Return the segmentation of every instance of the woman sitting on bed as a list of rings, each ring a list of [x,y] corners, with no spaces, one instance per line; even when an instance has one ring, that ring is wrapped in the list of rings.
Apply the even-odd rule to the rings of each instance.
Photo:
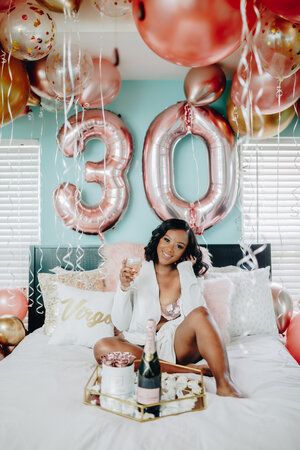
[[[207,362],[216,382],[217,394],[225,396],[241,397],[240,393],[233,383],[230,377],[227,355],[219,333],[213,320],[206,309],[201,287],[196,278],[207,270],[207,265],[202,262],[202,253],[198,245],[193,231],[185,221],[177,219],[170,219],[165,221],[152,232],[151,240],[145,248],[145,260],[139,272],[128,266],[124,260],[120,275],[120,282],[114,300],[112,312],[112,321],[121,334],[112,338],[104,338],[97,342],[94,349],[95,358],[99,363],[103,354],[113,351],[128,351],[141,358],[142,347],[145,343],[146,331],[146,323],[149,318],[155,319],[157,326],[157,349],[159,358],[168,361],[185,365],[194,363],[204,358]]]

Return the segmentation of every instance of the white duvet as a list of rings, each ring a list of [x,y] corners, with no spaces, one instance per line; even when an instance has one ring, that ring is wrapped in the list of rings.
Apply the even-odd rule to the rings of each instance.
[[[300,450],[300,368],[277,338],[269,336],[252,336],[235,341],[228,348],[232,377],[248,398],[240,399],[219,397],[214,394],[214,380],[206,378],[207,394],[207,409],[200,412],[192,412],[147,423],[138,423],[83,404],[83,388],[94,366],[92,350],[84,347],[48,345],[48,338],[40,329],[23,340],[11,355],[0,362],[0,450],[7,450],[192,450]]]

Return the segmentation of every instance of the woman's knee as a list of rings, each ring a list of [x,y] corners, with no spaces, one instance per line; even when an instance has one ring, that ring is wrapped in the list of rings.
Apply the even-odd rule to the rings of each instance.
[[[101,362],[101,357],[105,354],[115,350],[116,342],[116,338],[112,337],[105,337],[96,342],[95,346],[94,347],[94,355],[97,362]]]
[[[191,311],[190,315],[189,313],[190,319],[190,320],[199,322],[201,320],[208,320],[209,316],[209,312],[207,308],[203,306],[200,306]]]

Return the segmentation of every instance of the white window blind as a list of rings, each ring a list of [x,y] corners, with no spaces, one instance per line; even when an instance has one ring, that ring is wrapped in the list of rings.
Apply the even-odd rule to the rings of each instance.
[[[28,286],[29,262],[29,245],[40,243],[40,149],[38,141],[10,141],[0,140],[0,147],[0,288],[23,288]]]
[[[249,141],[240,145],[241,167],[241,196],[243,223],[243,238],[246,243],[271,243],[272,265],[272,280],[281,284],[289,291],[295,302],[300,300],[300,138],[281,138],[278,142],[276,138],[262,141]]]

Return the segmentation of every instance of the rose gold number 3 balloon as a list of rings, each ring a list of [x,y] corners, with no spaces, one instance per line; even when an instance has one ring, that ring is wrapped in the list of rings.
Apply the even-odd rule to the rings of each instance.
[[[145,138],[143,158],[143,173],[145,189],[149,202],[159,217],[164,220],[173,217],[185,219],[197,234],[202,234],[204,230],[214,225],[228,214],[235,202],[237,191],[237,156],[232,129],[226,120],[214,110],[207,107],[195,107],[185,102],[179,102],[158,115],[149,127]],[[176,143],[188,133],[201,137],[206,142],[209,154],[210,172],[210,182],[208,190],[205,196],[194,203],[189,203],[179,196],[175,189],[173,177],[173,154]]]
[[[103,140],[106,146],[106,155],[104,160],[99,162],[87,162],[85,166],[85,181],[99,183],[103,189],[103,197],[99,204],[92,206],[87,206],[81,202],[81,193],[74,184],[64,183],[58,186],[54,192],[54,206],[58,215],[69,228],[89,234],[99,234],[116,224],[126,209],[129,199],[129,191],[127,179],[127,173],[133,152],[133,145],[132,138],[123,121],[112,112],[96,110],[90,110],[71,117],[68,126],[63,126],[58,134],[58,143],[65,156],[72,157],[85,150],[85,145],[88,140],[98,138]]]

